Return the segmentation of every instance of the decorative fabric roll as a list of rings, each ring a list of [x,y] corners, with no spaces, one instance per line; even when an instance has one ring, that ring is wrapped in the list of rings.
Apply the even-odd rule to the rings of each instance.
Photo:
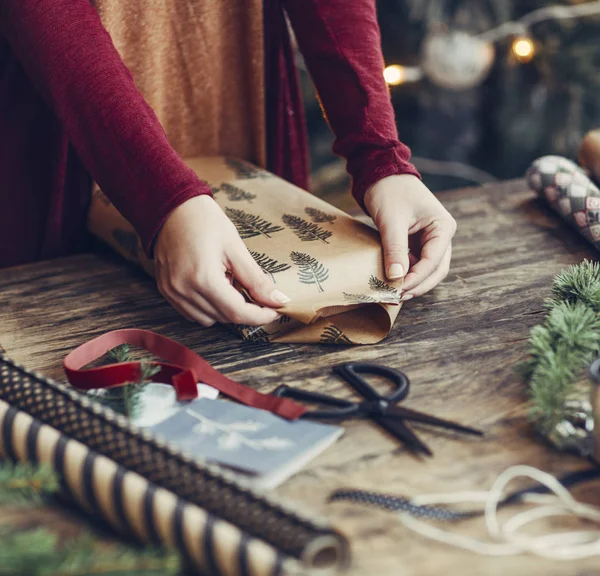
[[[87,513],[100,516],[119,532],[135,536],[139,541],[177,549],[187,563],[203,575],[244,576],[276,576],[280,574],[300,574],[305,572],[299,562],[289,557],[285,557],[267,544],[251,537],[234,526],[177,497],[171,492],[158,487],[139,475],[92,451],[81,443],[0,400],[0,455],[11,460],[46,465],[54,469],[62,481],[63,490]]]
[[[548,202],[552,209],[558,213],[562,218],[598,249],[600,249],[600,191],[584,170],[568,159],[557,156],[545,156],[534,161],[526,175],[528,184],[537,194]]]
[[[385,280],[381,242],[377,231],[316,197],[269,173],[244,162],[228,158],[215,157],[188,159],[188,164],[204,180],[211,184],[215,199],[235,226],[256,262],[291,301],[279,310],[283,315],[279,320],[263,327],[234,326],[245,340],[300,343],[365,344],[379,342],[388,334],[399,312],[401,281],[390,283]],[[154,273],[154,263],[145,257],[139,240],[132,226],[117,210],[96,186],[88,218],[88,229],[127,259],[141,266],[150,274]]]
[[[90,449],[139,475],[158,487],[169,491],[188,503],[197,505],[210,514],[233,525],[254,538],[262,540],[283,554],[300,559],[310,568],[316,564],[339,568],[348,562],[349,552],[347,540],[321,520],[310,517],[255,490],[236,476],[219,468],[188,457],[146,431],[131,426],[127,419],[79,394],[66,386],[32,373],[0,353],[0,399],[70,437],[75,438]]]

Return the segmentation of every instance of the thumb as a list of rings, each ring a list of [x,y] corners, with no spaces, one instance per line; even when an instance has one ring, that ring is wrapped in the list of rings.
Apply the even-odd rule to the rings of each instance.
[[[392,222],[383,222],[378,226],[382,239],[384,259],[384,263],[386,276],[389,280],[398,280],[406,275],[410,267],[409,256],[408,233],[409,226],[408,222],[401,218],[396,218],[392,217]]]
[[[254,301],[268,307],[280,307],[290,301],[288,297],[280,291],[276,289],[271,279],[254,260],[245,246],[242,242],[240,246],[236,246],[229,255],[229,264],[233,275],[249,293]]]

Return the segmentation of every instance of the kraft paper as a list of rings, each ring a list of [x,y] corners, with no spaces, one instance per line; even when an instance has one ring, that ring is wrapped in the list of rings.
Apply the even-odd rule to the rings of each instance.
[[[265,171],[239,160],[220,157],[190,159],[186,162],[205,181],[211,185],[215,200],[234,224],[248,249],[263,271],[291,301],[278,311],[283,315],[276,322],[260,327],[234,325],[244,340],[299,343],[366,344],[379,342],[388,334],[400,310],[401,282],[390,282],[385,279],[381,241],[377,231],[309,193]],[[124,257],[142,267],[151,276],[154,272],[153,262],[145,256],[134,228],[117,210],[95,184],[88,221],[89,231],[108,244]]]

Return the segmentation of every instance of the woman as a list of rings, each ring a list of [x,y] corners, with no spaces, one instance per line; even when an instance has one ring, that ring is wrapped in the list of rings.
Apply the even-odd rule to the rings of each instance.
[[[287,301],[255,264],[232,225],[211,197],[210,190],[183,162],[180,157],[219,154],[241,157],[259,164],[302,187],[307,187],[308,169],[304,122],[284,9],[312,76],[336,140],[333,151],[346,158],[355,198],[373,218],[382,235],[387,278],[404,277],[404,301],[432,289],[448,274],[455,221],[421,182],[409,159],[409,151],[398,139],[391,102],[382,76],[383,62],[374,0],[96,0],[93,7],[88,0],[0,0],[0,199],[0,266],[8,266],[83,250],[91,179],[95,180],[139,234],[147,253],[155,258],[159,290],[182,315],[208,326],[216,321],[255,325],[268,323],[277,317],[275,309]],[[246,287],[260,306],[247,303],[227,280],[228,270]]]

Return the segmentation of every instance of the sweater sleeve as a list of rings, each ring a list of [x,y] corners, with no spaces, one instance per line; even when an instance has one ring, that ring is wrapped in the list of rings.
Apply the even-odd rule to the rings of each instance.
[[[353,195],[364,209],[364,195],[370,186],[384,177],[396,174],[412,174],[420,178],[418,171],[410,162],[410,149],[399,141],[390,95],[383,76],[384,63],[375,0],[284,0],[284,5],[302,53],[315,84],[327,119],[336,137],[333,152],[347,159],[347,170],[353,178]]]
[[[151,253],[155,236],[171,211],[186,200],[200,194],[210,194],[210,188],[198,179],[171,147],[157,118],[135,86],[131,74],[123,63],[90,0],[0,0],[0,31],[8,40],[14,53],[37,88],[54,110],[85,167],[122,214],[130,221],[139,234],[146,252]]]

